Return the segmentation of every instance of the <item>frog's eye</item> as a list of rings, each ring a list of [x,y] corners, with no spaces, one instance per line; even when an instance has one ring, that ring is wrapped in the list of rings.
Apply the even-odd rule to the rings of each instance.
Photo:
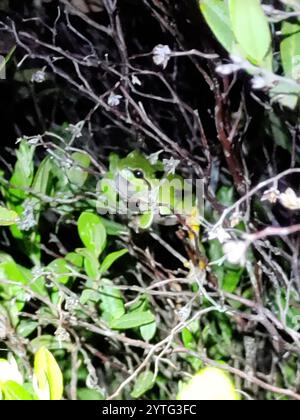
[[[144,179],[144,175],[143,171],[139,170],[134,170],[136,171],[133,171],[134,176],[139,179]]]

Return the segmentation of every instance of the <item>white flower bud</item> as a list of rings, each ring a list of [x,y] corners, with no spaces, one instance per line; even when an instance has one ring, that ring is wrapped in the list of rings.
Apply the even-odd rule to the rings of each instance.
[[[164,45],[158,44],[153,50],[153,60],[156,65],[163,67],[164,70],[167,67],[169,59],[170,59],[172,53],[168,45]]]
[[[211,240],[217,239],[217,240],[222,244],[227,241],[231,238],[228,232],[226,232],[224,228],[219,226],[218,228],[209,232],[208,239]]]
[[[120,95],[114,94],[116,93],[111,92],[111,93],[108,98],[108,102],[107,100],[108,105],[112,107],[116,107],[120,105],[121,99],[124,98]]]
[[[285,192],[280,194],[279,198],[282,205],[288,209],[293,210],[300,210],[300,197],[297,196],[295,192],[292,188],[288,188]]]
[[[39,70],[33,74],[31,78],[31,82],[34,83],[43,83],[46,79],[46,74],[44,70]]]
[[[223,249],[225,256],[226,260],[230,263],[234,265],[239,265],[244,266],[246,262],[246,255],[248,247],[249,246],[247,242],[243,241],[232,241],[234,240],[227,242],[223,245]]]
[[[268,201],[273,204],[274,204],[277,202],[280,195],[280,191],[277,188],[273,187],[268,190],[266,190],[263,194],[262,198],[261,199],[262,203],[264,201]]]
[[[260,90],[265,88],[267,86],[267,82],[266,81],[263,77],[259,76],[257,76],[252,79],[252,88],[256,90]]]
[[[216,72],[220,74],[220,75],[227,76],[240,70],[240,66],[236,64],[227,64],[223,65],[218,65],[216,68]]]

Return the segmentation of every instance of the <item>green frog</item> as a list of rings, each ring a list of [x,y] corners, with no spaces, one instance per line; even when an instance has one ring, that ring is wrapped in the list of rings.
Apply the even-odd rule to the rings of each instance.
[[[183,224],[190,230],[190,235],[198,234],[199,230],[199,212],[196,198],[193,193],[191,184],[172,171],[167,171],[163,162],[157,159],[153,160],[145,156],[138,151],[133,151],[126,158],[121,158],[115,154],[110,154],[110,160],[109,169],[105,176],[100,183],[101,196],[105,203],[102,207],[113,213],[127,214],[132,222],[130,223],[137,229],[149,229],[153,223],[157,223],[166,225]]]

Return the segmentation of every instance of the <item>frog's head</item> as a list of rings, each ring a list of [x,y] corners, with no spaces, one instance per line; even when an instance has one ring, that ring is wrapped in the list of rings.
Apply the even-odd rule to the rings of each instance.
[[[134,151],[124,158],[120,158],[117,154],[110,154],[110,164],[109,171],[102,183],[102,191],[114,201],[117,196],[125,203],[129,203],[134,207],[136,203],[145,204],[147,208],[155,195],[159,181],[156,176],[158,171],[163,169],[162,164],[158,163],[153,165],[150,161],[138,151]]]
[[[113,154],[110,158],[110,172],[113,178],[119,182],[119,186],[125,188],[125,182],[126,184],[126,189],[129,188],[129,192],[140,193],[145,193],[151,191],[156,186],[159,181],[158,175],[163,172],[163,166],[161,162],[155,164],[151,164],[150,160],[139,152],[136,149],[124,158],[120,158]]]
[[[129,172],[127,178],[130,177],[130,181],[133,181],[138,184],[141,184],[141,181],[145,180],[148,184],[152,184],[152,181],[159,178],[158,173],[163,172],[163,166],[161,162],[155,164],[151,164],[149,160],[143,155],[138,151],[132,151],[126,158],[120,159],[117,165],[117,171],[122,172],[125,170]]]
[[[101,182],[102,195],[108,198],[109,203],[121,202],[134,214],[140,214],[138,221],[139,227],[146,229],[151,225],[155,214],[163,216],[172,216],[172,211],[181,214],[182,210],[182,178],[175,175],[166,175],[163,164],[160,160],[153,164],[151,160],[136,150],[132,152],[124,158],[121,158],[115,154],[110,155],[110,166],[109,171]],[[175,186],[165,181],[177,181],[177,186]]]

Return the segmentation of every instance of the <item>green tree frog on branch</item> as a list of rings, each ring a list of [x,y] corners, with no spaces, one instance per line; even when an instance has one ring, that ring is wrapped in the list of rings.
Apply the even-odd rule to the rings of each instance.
[[[190,239],[198,236],[200,215],[199,202],[193,192],[193,186],[191,180],[186,180],[174,173],[174,168],[169,171],[166,164],[156,158],[154,162],[137,151],[132,151],[125,159],[111,153],[109,169],[100,183],[100,198],[98,209],[111,214],[126,214],[131,221],[131,225],[137,229],[149,229],[155,223],[168,225],[181,224],[188,229]]]

